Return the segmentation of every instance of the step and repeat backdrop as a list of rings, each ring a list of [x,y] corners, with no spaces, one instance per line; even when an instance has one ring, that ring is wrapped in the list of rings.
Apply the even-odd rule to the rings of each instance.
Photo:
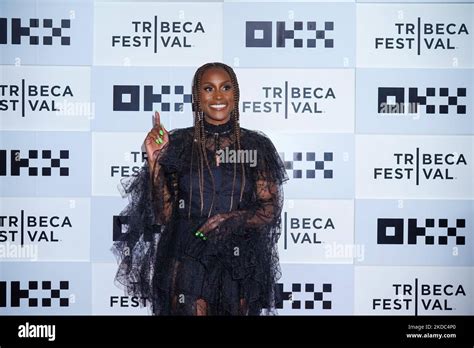
[[[282,213],[283,231],[279,243],[282,273],[278,286],[280,315],[473,315],[474,124],[473,117],[474,70],[474,4],[467,1],[341,2],[224,1],[148,2],[102,1],[0,0],[0,314],[67,315],[147,315],[146,299],[129,297],[113,283],[117,265],[110,246],[126,229],[117,222],[117,216],[127,202],[119,193],[120,179],[132,177],[144,162],[143,139],[151,127],[153,110],[160,110],[166,129],[192,126],[191,81],[196,68],[206,62],[222,61],[235,68],[241,87],[242,127],[263,131],[271,138],[285,163],[290,180],[285,187],[285,207]]]

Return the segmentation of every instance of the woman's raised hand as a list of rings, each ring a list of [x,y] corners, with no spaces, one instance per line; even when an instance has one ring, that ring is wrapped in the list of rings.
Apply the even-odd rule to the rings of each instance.
[[[154,126],[150,131],[145,139],[145,146],[147,154],[149,166],[151,168],[153,168],[156,158],[160,151],[169,143],[169,139],[168,132],[160,122],[160,116],[159,112],[155,111],[154,120]]]

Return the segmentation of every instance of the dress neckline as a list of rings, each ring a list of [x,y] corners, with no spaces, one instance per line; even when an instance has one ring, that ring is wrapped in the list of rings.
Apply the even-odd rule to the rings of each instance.
[[[232,132],[233,124],[232,118],[229,118],[229,119],[226,123],[218,125],[215,125],[207,122],[205,118],[204,119],[204,129],[206,133],[213,133],[224,134]]]

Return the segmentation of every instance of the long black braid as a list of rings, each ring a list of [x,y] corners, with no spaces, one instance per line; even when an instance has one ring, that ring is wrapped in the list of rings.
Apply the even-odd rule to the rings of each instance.
[[[241,140],[239,107],[240,91],[236,75],[231,67],[223,63],[215,62],[213,63],[208,63],[198,68],[194,76],[192,89],[194,120],[194,131],[192,147],[190,173],[190,177],[192,177],[193,164],[194,160],[194,153],[197,152],[198,171],[201,211],[202,216],[204,201],[203,197],[204,175],[204,163],[205,163],[213,185],[213,195],[210,208],[208,214],[209,218],[213,208],[215,196],[215,182],[206,153],[205,135],[204,126],[204,115],[201,108],[201,102],[199,96],[199,92],[201,84],[201,79],[204,72],[211,68],[220,68],[227,72],[230,77],[233,88],[234,98],[234,107],[231,113],[231,118],[234,128],[235,140],[234,147],[241,151]],[[245,167],[243,162],[241,162],[241,168],[242,182],[239,202],[242,201],[245,184]],[[233,208],[234,201],[233,197],[235,188],[236,176],[237,169],[234,161],[234,169],[231,200],[229,211]],[[188,216],[190,217],[191,211],[191,204],[193,188],[192,189],[192,179],[191,182],[189,200]]]

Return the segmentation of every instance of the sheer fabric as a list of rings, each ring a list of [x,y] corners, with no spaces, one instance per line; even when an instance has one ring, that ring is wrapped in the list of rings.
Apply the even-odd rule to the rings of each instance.
[[[192,150],[194,128],[177,129],[169,132],[170,143],[159,153],[154,168],[150,169],[146,162],[136,177],[122,181],[124,191],[129,199],[129,204],[121,213],[128,223],[128,229],[121,240],[113,244],[119,263],[116,281],[124,287],[128,295],[146,298],[153,314],[160,315],[257,315],[274,312],[275,283],[281,277],[276,243],[280,235],[283,200],[282,184],[288,179],[284,166],[272,142],[262,133],[241,128],[241,152],[234,151],[233,160],[229,155],[236,147],[236,135],[230,122],[217,126],[205,122],[205,144],[211,175],[205,163],[202,176],[198,169],[197,147]],[[221,217],[218,227],[209,232],[205,241],[193,235],[208,219],[217,214]],[[245,180],[242,180],[242,167],[239,161],[244,161]]]

